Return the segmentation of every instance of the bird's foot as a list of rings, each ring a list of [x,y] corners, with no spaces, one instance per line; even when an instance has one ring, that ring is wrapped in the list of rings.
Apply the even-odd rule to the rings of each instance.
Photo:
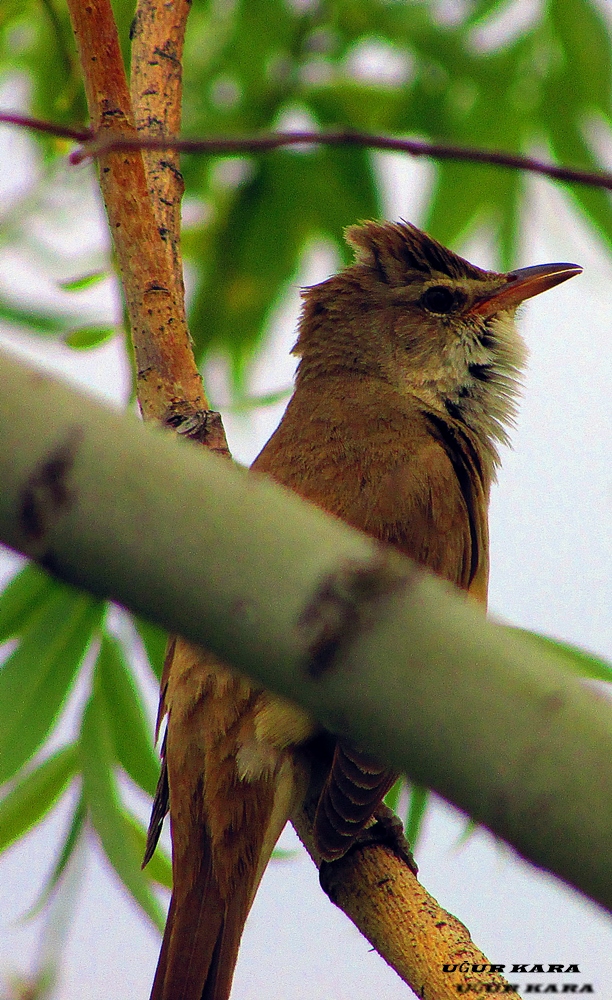
[[[399,859],[404,862],[416,877],[418,868],[407,840],[405,836],[402,822],[391,809],[381,803],[374,814],[374,822],[368,827],[360,831],[345,854],[333,861],[322,861],[319,870],[319,878],[322,889],[328,894],[334,879],[333,868],[353,851],[379,844],[390,848]]]
[[[397,856],[405,862],[416,877],[418,873],[418,867],[415,861],[408,841],[405,835],[402,821],[390,808],[381,803],[375,813],[376,822],[369,828],[363,831],[364,834],[373,834],[370,842],[383,844],[391,848]]]

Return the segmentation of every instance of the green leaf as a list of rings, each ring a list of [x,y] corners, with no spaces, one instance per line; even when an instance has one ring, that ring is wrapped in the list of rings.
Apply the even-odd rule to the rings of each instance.
[[[574,183],[565,187],[584,214],[593,224],[597,231],[607,243],[608,249],[612,249],[612,206],[608,191]],[[600,169],[600,165],[591,153],[574,123],[563,120],[551,126],[551,139],[556,161],[574,166],[583,166],[595,170]]]
[[[468,24],[472,25],[476,22],[482,22],[509,6],[512,0],[473,0],[469,11]]]
[[[32,616],[38,614],[42,605],[61,589],[62,585],[34,563],[29,563],[12,578],[0,596],[0,643],[4,643],[28,625]]]
[[[519,226],[523,181],[518,172],[474,165],[465,163],[445,162],[438,165],[436,184],[425,225],[428,232],[447,246],[457,246],[472,231],[481,224],[491,226],[499,233],[500,267],[511,267],[514,260]]]
[[[274,303],[279,297],[298,268],[299,258],[308,235],[300,198],[305,182],[303,157],[273,154],[259,162],[255,176],[236,193],[227,215],[220,219],[207,249],[208,257],[206,279],[196,295],[191,312],[191,327],[198,359],[212,348],[223,348],[232,358],[236,384],[240,385],[246,363],[252,355],[263,334],[264,324]],[[310,162],[309,168],[317,168]]]
[[[32,757],[49,733],[67,696],[95,629],[99,624],[105,607],[103,603],[62,584],[58,584],[49,599],[45,601],[22,635],[20,644],[0,669],[0,704],[2,708],[2,725],[0,729],[0,784],[10,778]]]
[[[140,859],[130,827],[126,821],[113,771],[114,765],[113,739],[105,704],[95,688],[83,715],[80,744],[83,779],[83,792],[92,820],[106,856],[125,887],[156,927],[161,930],[164,924],[164,918],[160,905],[151,891],[148,880],[141,870]]]
[[[289,399],[293,391],[291,387],[261,395],[253,396],[238,394],[233,398],[231,405],[222,407],[225,412],[247,412],[254,409],[272,406]]]
[[[384,802],[392,811],[397,812],[400,798],[402,790],[405,784],[405,779],[402,775],[395,783],[384,798]]]
[[[0,26],[5,30],[0,33],[0,61],[6,74],[27,76],[30,83],[29,99],[31,103],[31,113],[39,117],[72,124],[87,121],[85,96],[68,11],[65,5],[54,3],[39,4],[30,0],[2,0]],[[46,149],[58,149],[58,140],[38,136],[37,141]]]
[[[323,125],[330,128],[340,122],[348,127],[370,132],[386,132],[405,131],[406,122],[405,113],[408,97],[405,87],[388,87],[365,84],[357,80],[339,79],[331,86],[326,86],[314,89],[308,94],[308,102]]]
[[[309,172],[309,184],[303,195],[311,201],[313,214],[313,230],[309,235],[309,240],[321,234],[332,238],[336,242],[341,259],[346,263],[351,263],[354,253],[348,248],[344,238],[345,228],[357,221],[378,218],[382,213],[380,195],[374,178],[371,154],[364,149],[343,147],[331,147],[323,151],[322,162]]]
[[[0,299],[0,320],[25,328],[37,334],[52,335],[63,335],[74,322],[74,316],[63,315],[38,311],[19,306]]]
[[[562,44],[565,58],[562,66],[561,77],[565,85],[566,99],[578,104],[585,110],[597,109],[606,112],[610,110],[610,97],[612,86],[612,70],[610,50],[611,36],[604,17],[592,0],[574,0],[569,4],[564,0],[549,0],[548,13],[552,27]]]
[[[503,270],[511,270],[516,264],[518,253],[522,218],[524,187],[524,179],[518,171],[512,172],[508,171],[503,184],[499,183],[496,207],[494,214],[494,221],[497,231],[497,242],[499,262],[498,266]]]
[[[411,788],[410,800],[405,825],[406,837],[412,849],[415,849],[420,833],[425,812],[430,793],[427,789],[417,785],[412,785]]]
[[[48,902],[55,888],[59,882],[80,840],[86,814],[85,804],[81,793],[74,809],[70,825],[57,860],[40,894],[37,899],[24,916],[24,921],[36,917]]]
[[[404,825],[406,838],[412,850],[416,848],[429,796],[428,790],[419,786],[409,784],[403,775],[395,783],[385,797],[384,803],[397,814],[402,793],[406,787],[409,792],[409,803]]]
[[[186,127],[199,131],[246,132],[267,127],[274,115],[275,109],[294,89],[295,83],[292,71],[296,65],[295,50],[300,48],[300,39],[309,29],[309,18],[296,18],[294,10],[283,0],[268,0],[264,3],[254,1],[224,7],[213,4],[195,5],[186,41],[185,80],[185,96],[189,111]],[[219,81],[229,82],[237,95],[229,108],[215,98]]]
[[[88,273],[79,277],[61,282],[58,282],[58,287],[63,290],[69,292],[73,292],[88,289],[96,285],[108,277],[108,272],[105,270]]]
[[[116,332],[115,326],[102,326],[92,325],[73,329],[64,335],[64,343],[68,346],[74,349],[85,350],[98,346],[112,338]]]
[[[171,860],[158,844],[155,851],[146,868],[147,875],[156,883],[172,891],[172,867]],[[130,813],[124,812],[124,819],[130,831],[139,858],[144,858],[147,836],[147,832]]]
[[[300,851],[292,849],[286,849],[275,847],[270,858],[274,862],[284,862],[293,860],[300,856]]]
[[[475,175],[473,165],[449,161],[438,164],[435,187],[425,223],[425,227],[428,232],[445,245],[452,246],[459,244],[477,222],[485,222],[490,209],[488,197],[480,182],[487,179],[482,177],[482,168],[478,169]]]
[[[0,852],[23,835],[45,816],[55,804],[76,772],[78,762],[76,745],[72,744],[58,751],[21,779],[0,801]]]
[[[132,615],[133,622],[139,634],[142,641],[152,670],[159,681],[161,679],[168,638],[168,634],[163,629],[156,625]]]
[[[125,659],[120,644],[108,634],[103,634],[96,666],[96,672],[100,696],[104,698],[117,759],[134,782],[150,795],[154,795],[159,775],[160,765],[154,750],[152,740],[152,728],[147,719],[141,697]]]
[[[612,683],[612,664],[605,660],[574,645],[523,629],[511,626],[506,626],[509,630],[525,637],[541,648],[543,652],[554,652],[560,657],[561,663],[571,672],[583,677]]]
[[[255,176],[234,194],[232,204],[213,229],[207,230],[208,245],[199,249],[206,254],[206,279],[196,295],[191,316],[192,330],[199,359],[214,346],[228,352],[234,364],[235,385],[240,388],[245,367],[262,338],[271,310],[298,271],[301,255],[308,244],[317,238],[330,237],[336,242],[342,258],[348,260],[349,254],[342,237],[344,228],[357,219],[378,216],[380,209],[369,156],[363,150],[325,148],[309,152],[279,151],[259,159]]]
[[[470,817],[466,822],[464,828],[457,838],[455,846],[458,848],[463,847],[471,838],[478,829],[478,823]]]

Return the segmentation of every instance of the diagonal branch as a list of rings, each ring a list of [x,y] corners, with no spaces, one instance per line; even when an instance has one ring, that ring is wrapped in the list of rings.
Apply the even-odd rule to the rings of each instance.
[[[287,146],[310,145],[355,146],[383,150],[405,152],[415,157],[426,157],[436,160],[450,160],[509,168],[544,175],[556,180],[612,189],[612,174],[604,171],[594,171],[551,164],[526,155],[441,143],[412,140],[341,129],[327,132],[312,132],[306,131],[268,134],[239,138],[213,137],[205,139],[176,139],[171,142],[172,148],[184,153],[247,153],[263,153]],[[95,139],[71,155],[71,162],[77,163],[87,156],[96,156],[110,148],[132,148],[132,139],[111,140],[103,137]],[[146,143],[147,148],[169,148],[162,140],[151,140]]]
[[[503,967],[493,967],[474,943],[467,928],[456,917],[445,911],[423,886],[406,862],[384,843],[371,843],[364,847],[354,848],[333,864],[322,865],[312,834],[317,803],[326,776],[317,766],[316,760],[310,755],[308,761],[311,772],[310,784],[304,801],[292,817],[292,825],[320,871],[320,883],[330,900],[348,916],[378,952],[418,996],[433,1000],[455,1000],[460,989],[469,992],[482,992],[487,985],[491,993],[505,993],[509,985],[501,974]]]
[[[475,603],[398,555],[269,481],[146,428],[129,415],[121,415],[37,370],[1,355],[0,370],[0,540],[40,562],[73,584],[112,598],[211,651],[266,687],[294,700],[332,730],[420,784],[430,786],[513,844],[522,854],[612,909],[612,769],[612,715],[609,702],[568,672],[564,658],[488,620]],[[346,591],[348,574],[369,573],[378,590],[360,585],[361,605],[346,604],[346,620],[361,622],[353,633],[323,603]],[[324,673],[313,676],[311,656],[330,621],[337,621],[335,655]]]
[[[57,138],[72,139],[82,143],[86,143],[93,140],[94,136],[93,130],[85,127],[79,128],[62,125],[17,112],[7,111],[0,111],[0,123],[12,125],[28,129],[32,131],[50,135]]]

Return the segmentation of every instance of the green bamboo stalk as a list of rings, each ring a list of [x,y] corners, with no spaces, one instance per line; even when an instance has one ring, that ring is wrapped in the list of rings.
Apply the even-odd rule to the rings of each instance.
[[[0,538],[70,582],[116,601],[213,651],[262,684],[298,701],[331,730],[343,734],[423,785],[433,788],[512,843],[525,857],[550,870],[606,906],[612,907],[612,711],[609,704],[558,665],[564,661],[489,621],[471,601],[391,552],[277,487],[167,433],[143,427],[135,418],[117,413],[5,355],[0,355]]]

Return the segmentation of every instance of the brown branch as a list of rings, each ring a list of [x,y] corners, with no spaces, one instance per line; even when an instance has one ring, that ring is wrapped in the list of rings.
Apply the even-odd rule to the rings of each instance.
[[[484,993],[486,988],[492,993],[510,992],[507,980],[490,965],[489,961],[473,942],[467,928],[455,917],[442,908],[424,888],[406,865],[387,847],[377,845],[369,849],[356,849],[345,858],[331,866],[332,871],[326,879],[324,887],[330,899],[349,916],[373,946],[418,996],[432,1000],[456,1000],[460,988],[464,992]],[[444,966],[454,966],[453,972],[445,971]]]
[[[174,268],[170,266],[163,236],[153,208],[139,140],[132,122],[131,102],[114,20],[109,0],[99,0],[94,4],[83,4],[81,0],[67,0],[82,68],[92,128],[96,135],[122,140],[132,140],[131,148],[104,152],[99,159],[100,182],[124,287],[136,358],[138,398],[144,418],[164,420],[176,413],[191,413],[208,409],[201,380],[193,358],[184,311],[176,310],[182,299]]]
[[[180,0],[172,4],[155,0],[139,0],[132,28],[131,67],[130,82],[134,121],[138,135],[144,139],[170,137],[179,133],[181,121],[182,78],[182,57],[186,25],[190,7],[190,0]],[[184,183],[180,171],[179,152],[171,147],[158,150],[142,150],[152,203],[175,276],[176,286],[181,298],[176,310],[184,313],[184,296],[183,273],[180,243],[181,200],[184,192]]]
[[[8,124],[60,138],[71,139],[84,143],[94,139],[94,134],[91,129],[85,128],[80,129],[62,125],[12,111],[1,111],[0,116],[0,123]]]
[[[90,132],[81,133],[25,116],[9,113],[0,113],[0,122],[6,122],[85,142],[85,147],[70,154],[70,163],[77,164],[89,157],[95,157],[116,149],[171,150],[181,153],[205,153],[215,155],[260,153],[294,145],[352,145],[367,148],[404,152],[416,157],[482,164],[534,173],[569,183],[576,183],[612,190],[612,173],[548,163],[529,156],[479,148],[398,138],[348,130],[313,132],[272,133],[249,137],[210,137],[206,139],[166,138],[140,138],[125,136],[93,138]]]
[[[497,994],[511,991],[506,981],[473,942],[467,928],[455,917],[442,908],[418,880],[408,864],[384,843],[371,843],[351,850],[340,860],[322,866],[313,838],[314,816],[325,776],[316,758],[309,754],[305,758],[306,769],[311,773],[306,797],[290,819],[304,846],[319,869],[321,885],[331,901],[343,911],[383,958],[420,998],[428,1000],[456,1000],[459,992],[484,993],[486,987]],[[455,966],[454,972],[444,972],[444,966]]]
[[[375,149],[405,152],[413,156],[442,160],[453,160],[516,169],[539,174],[559,180],[612,189],[612,174],[604,171],[593,171],[549,164],[532,157],[500,151],[405,139],[346,130],[339,130],[322,133],[302,131],[289,133],[271,133],[257,136],[238,138],[216,137],[202,140],[176,139],[171,142],[172,148],[184,153],[261,153],[288,146],[309,145],[355,146]],[[71,154],[71,162],[77,163],[88,155],[96,156],[110,148],[133,148],[131,139],[113,141],[104,137],[95,139],[81,150]],[[149,140],[145,148],[169,148],[164,140]]]

